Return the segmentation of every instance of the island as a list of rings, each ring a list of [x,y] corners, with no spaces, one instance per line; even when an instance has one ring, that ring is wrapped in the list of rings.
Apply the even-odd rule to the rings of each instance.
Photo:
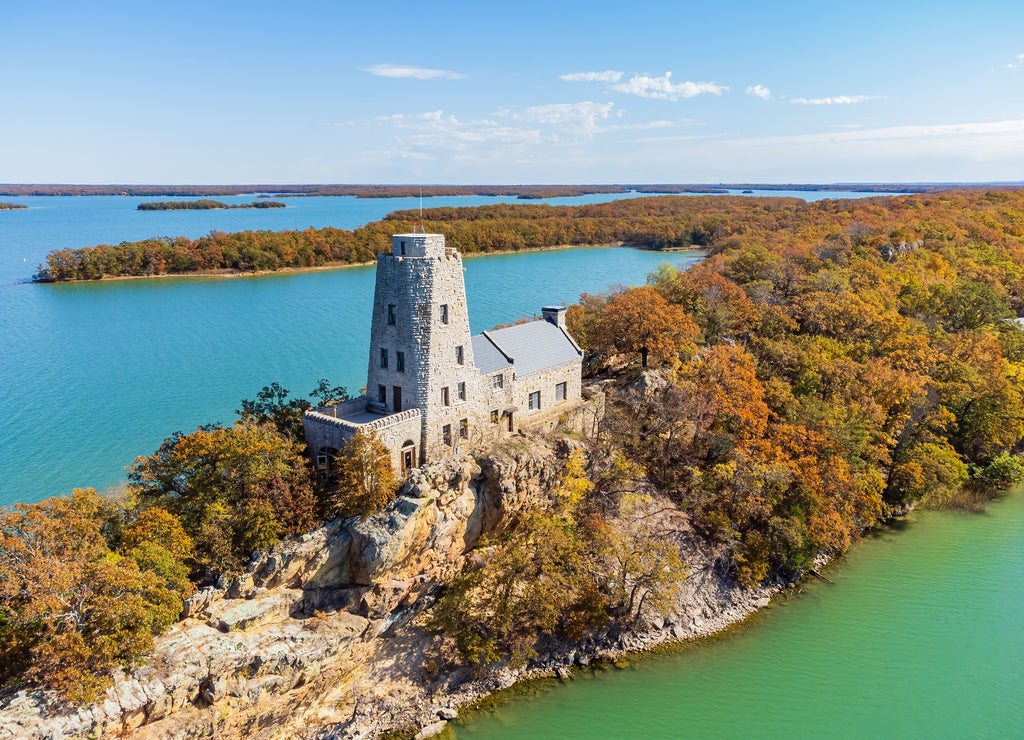
[[[227,204],[220,201],[205,199],[191,201],[177,201],[145,202],[137,204],[137,210],[144,211],[206,210],[229,209],[252,209],[285,208],[286,204],[278,201],[268,200],[260,200],[244,204]]]
[[[0,202],[0,210],[7,210],[26,209],[29,207],[23,204],[7,202]]]

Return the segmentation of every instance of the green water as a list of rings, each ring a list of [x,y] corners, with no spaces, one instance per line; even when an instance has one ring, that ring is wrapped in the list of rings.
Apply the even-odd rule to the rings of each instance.
[[[491,712],[481,712],[456,725],[457,740],[517,738],[790,738],[812,736],[827,738],[1001,738],[1024,737],[1024,493],[1019,491],[992,504],[985,516],[944,512],[913,515],[903,527],[869,538],[826,574],[834,583],[805,583],[803,593],[772,606],[747,627],[722,639],[666,656],[641,659],[628,669],[581,674],[570,684],[545,683]]]

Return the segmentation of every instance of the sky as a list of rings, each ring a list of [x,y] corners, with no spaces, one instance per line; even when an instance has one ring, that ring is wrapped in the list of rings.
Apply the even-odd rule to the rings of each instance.
[[[1024,5],[1019,0],[842,2],[514,2],[190,2],[0,2],[0,183],[242,184],[327,183],[488,184],[971,182],[1024,180]]]

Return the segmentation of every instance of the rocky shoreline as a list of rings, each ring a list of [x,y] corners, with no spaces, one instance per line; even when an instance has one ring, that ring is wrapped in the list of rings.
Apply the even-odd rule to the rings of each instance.
[[[500,530],[516,512],[538,499],[555,481],[565,440],[532,440],[518,449],[478,460],[468,456],[415,471],[389,509],[364,520],[336,520],[256,557],[241,578],[201,591],[188,600],[182,619],[160,638],[148,664],[119,677],[100,703],[80,708],[62,707],[43,691],[23,691],[0,697],[0,737],[52,738],[113,736],[134,738],[233,737],[371,738],[394,733],[423,738],[439,733],[459,712],[516,683],[549,676],[569,680],[573,671],[618,661],[630,653],[710,636],[740,622],[768,604],[773,594],[795,584],[777,579],[747,591],[728,577],[720,560],[672,501],[656,498],[651,516],[679,542],[690,570],[668,613],[649,613],[629,630],[611,626],[576,643],[549,641],[526,666],[495,665],[482,672],[447,662],[440,637],[425,630],[426,615],[444,582],[462,566],[465,556],[485,534]]]

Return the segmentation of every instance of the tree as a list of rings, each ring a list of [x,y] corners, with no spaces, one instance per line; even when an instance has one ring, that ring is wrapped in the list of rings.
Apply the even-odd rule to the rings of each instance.
[[[38,504],[20,504],[0,514],[0,679],[55,689],[70,701],[93,700],[110,682],[109,672],[117,666],[130,667],[152,647],[152,638],[171,624],[181,611],[183,592],[161,575],[158,569],[142,568],[136,560],[110,551],[102,535],[104,503],[92,489],[76,489],[70,497],[52,498]]]
[[[618,517],[603,528],[599,549],[609,565],[609,581],[606,587],[614,604],[626,621],[632,621],[640,615],[646,602],[663,611],[669,607],[687,573],[687,567],[679,546],[673,540],[671,533],[651,527],[652,498],[645,494],[628,494],[622,498]]]
[[[289,391],[276,382],[269,386],[265,386],[258,394],[255,401],[242,399],[241,404],[242,408],[236,412],[243,421],[258,423],[270,422],[282,433],[298,441],[303,440],[303,413],[312,406],[306,399],[289,399]],[[332,393],[338,391],[345,394],[345,388],[327,388],[328,381],[322,379],[314,392],[325,391]]]
[[[336,511],[343,516],[359,515],[367,516],[383,509],[395,495],[398,483],[393,470],[390,453],[381,440],[371,431],[359,430],[345,445],[335,460],[335,476],[337,487],[333,500]]]
[[[325,378],[321,378],[317,385],[309,395],[320,406],[326,406],[348,400],[349,396],[346,388],[342,386],[331,386],[329,380]]]
[[[253,551],[274,545],[282,534],[304,530],[316,521],[320,509],[314,492],[302,446],[270,424],[243,420],[230,427],[201,427],[188,436],[179,432],[167,439],[153,455],[138,458],[129,469],[129,478],[145,504],[160,506],[179,518],[182,527],[195,544],[194,562],[209,576],[221,571],[238,569]]]
[[[680,352],[693,347],[693,340],[700,332],[699,328],[682,308],[668,303],[653,287],[648,285],[624,290],[610,297],[604,307],[596,333],[592,340],[596,348],[604,350],[606,354],[620,353],[639,354],[644,369],[651,360],[658,366],[676,358]]]

